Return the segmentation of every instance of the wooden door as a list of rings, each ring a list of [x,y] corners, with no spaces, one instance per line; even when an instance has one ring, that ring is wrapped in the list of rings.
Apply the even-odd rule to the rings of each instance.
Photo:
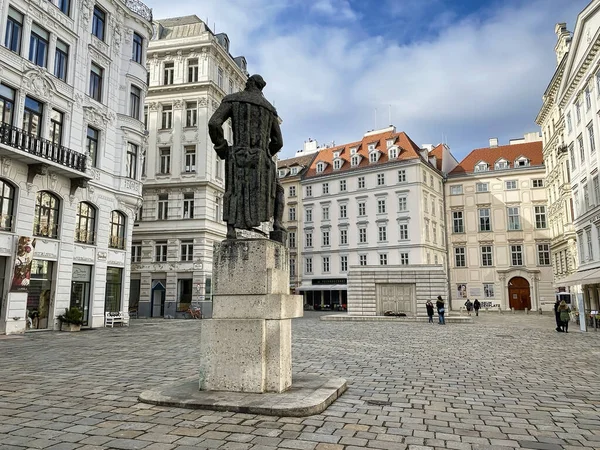
[[[530,284],[525,278],[519,277],[515,277],[510,280],[508,285],[509,297],[509,307],[518,310],[531,309],[531,303]]]

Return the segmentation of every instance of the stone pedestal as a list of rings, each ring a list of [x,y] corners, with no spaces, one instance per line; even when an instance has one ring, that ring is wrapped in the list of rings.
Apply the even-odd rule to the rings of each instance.
[[[291,319],[303,316],[302,297],[289,294],[289,256],[287,248],[280,243],[264,239],[246,239],[242,240],[227,240],[215,245],[213,260],[213,318],[202,322],[200,341],[200,390],[257,393],[281,393],[290,388],[292,383],[291,350]]]

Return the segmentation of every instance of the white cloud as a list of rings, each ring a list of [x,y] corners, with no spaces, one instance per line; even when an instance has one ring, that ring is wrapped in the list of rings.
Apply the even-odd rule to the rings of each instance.
[[[243,54],[248,58],[250,72],[262,73],[268,84],[264,94],[274,102],[284,121],[285,157],[291,156],[309,136],[323,142],[334,140],[340,143],[356,140],[368,129],[374,128],[377,108],[377,126],[388,125],[388,105],[392,105],[393,123],[419,143],[438,143],[444,134],[459,159],[473,148],[486,145],[487,137],[498,136],[502,142],[537,129],[534,120],[541,105],[541,97],[555,69],[554,43],[554,23],[565,21],[573,28],[576,15],[588,0],[572,0],[567,6],[563,0],[517,1],[496,10],[487,10],[483,16],[468,17],[439,30],[434,36],[426,33],[404,45],[383,36],[369,36],[358,22],[347,23],[304,19],[300,12],[315,12],[313,8],[321,8],[322,14],[341,11],[345,0],[317,0],[307,5],[296,0],[206,0],[199,12],[195,2],[180,2],[156,16],[179,15],[179,11],[217,19],[217,31],[226,31],[230,36],[235,55]],[[380,31],[387,36],[395,36],[394,24],[392,20]],[[451,14],[442,11],[435,20],[443,24]],[[398,36],[403,34],[398,25]]]
[[[356,13],[352,8],[348,0],[316,0],[311,7],[311,11],[318,14],[322,14],[329,17],[329,18],[347,20],[354,20],[358,17]]]

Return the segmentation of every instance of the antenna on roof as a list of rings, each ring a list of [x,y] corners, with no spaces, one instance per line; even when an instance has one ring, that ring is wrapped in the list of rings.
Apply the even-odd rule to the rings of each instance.
[[[390,103],[389,108],[389,122],[388,122],[391,127],[392,123],[392,106]]]
[[[377,108],[375,108],[374,113],[374,130],[378,129],[377,128]]]

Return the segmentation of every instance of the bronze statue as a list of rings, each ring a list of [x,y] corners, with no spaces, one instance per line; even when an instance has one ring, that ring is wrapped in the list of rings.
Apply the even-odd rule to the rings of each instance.
[[[235,228],[250,230],[274,217],[274,232],[270,234],[272,239],[285,243],[285,230],[282,224],[284,201],[284,192],[278,181],[276,165],[272,158],[284,146],[276,110],[264,97],[262,91],[267,84],[260,75],[252,75],[247,81],[244,91],[225,96],[221,104],[212,116],[208,124],[210,137],[219,158],[226,161],[225,188],[223,203],[223,219],[227,224],[227,239],[236,239]],[[231,118],[233,134],[233,145],[229,146],[225,139],[222,125]]]

